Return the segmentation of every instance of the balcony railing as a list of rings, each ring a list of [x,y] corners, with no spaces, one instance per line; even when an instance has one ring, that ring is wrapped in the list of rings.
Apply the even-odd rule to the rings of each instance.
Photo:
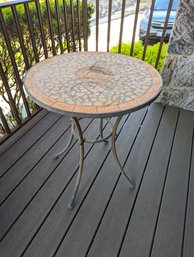
[[[93,26],[95,26],[95,40],[94,42],[96,51],[101,51],[99,46],[101,5],[103,1],[95,0],[88,1],[86,0],[52,0],[54,1],[45,0],[41,1],[37,0],[20,0],[12,2],[4,3],[0,4],[0,95],[1,105],[0,110],[1,142],[4,141],[38,112],[41,109],[29,99],[24,90],[22,81],[25,73],[32,65],[44,59],[54,55],[74,51],[88,51],[88,41],[91,29],[90,22],[93,18]],[[134,14],[134,18],[133,25],[129,25],[129,27],[133,26],[131,38],[129,38],[130,44],[130,55],[133,56],[136,36],[138,32],[138,20],[141,8],[141,4],[146,1],[137,0],[133,2]],[[106,14],[107,30],[106,39],[104,42],[107,51],[110,51],[110,39],[111,33],[114,29],[112,22],[113,6],[114,2],[110,0],[105,2],[107,3],[107,16]],[[126,0],[122,0],[120,14],[120,25],[118,41],[118,53],[122,53],[123,33],[124,23],[126,16],[126,6],[128,6]],[[165,36],[173,0],[170,0],[168,7],[156,58],[154,66],[158,68],[159,61]],[[149,36],[152,22],[155,0],[149,1],[150,5],[150,13],[144,45],[143,52],[141,58],[145,59],[149,41]]]

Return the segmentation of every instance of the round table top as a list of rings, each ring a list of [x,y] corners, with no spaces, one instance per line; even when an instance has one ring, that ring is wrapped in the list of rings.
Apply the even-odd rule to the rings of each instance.
[[[34,66],[25,74],[24,85],[27,92],[34,102],[43,107],[51,111],[77,117],[106,117],[117,116],[137,110],[150,103],[159,95],[162,85],[162,80],[160,74],[150,65],[140,60],[124,55],[111,53],[97,52],[74,52],[60,55],[47,59],[38,63]]]

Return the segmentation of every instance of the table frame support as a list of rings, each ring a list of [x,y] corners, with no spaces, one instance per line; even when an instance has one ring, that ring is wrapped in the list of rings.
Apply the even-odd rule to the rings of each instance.
[[[73,117],[71,119],[76,128],[78,132],[79,139],[80,151],[80,157],[79,168],[77,176],[76,182],[71,199],[68,205],[68,209],[73,209],[75,204],[75,200],[79,187],[80,184],[83,171],[84,157],[84,141],[83,134],[81,128],[81,127],[77,118]]]
[[[118,126],[123,116],[118,116],[116,121],[113,127],[112,136],[112,150],[114,158],[118,166],[121,173],[122,174],[123,174],[128,181],[129,183],[130,188],[134,188],[134,183],[132,181],[125,172],[121,164],[117,153],[115,141],[116,141],[116,135],[118,134],[116,134]]]
[[[100,139],[94,140],[88,140],[83,137],[83,133],[79,122],[79,119],[75,117],[71,117],[70,122],[71,120],[71,132],[70,137],[66,146],[64,149],[54,156],[54,159],[56,159],[61,155],[65,153],[70,147],[73,141],[74,136],[79,142],[80,148],[80,154],[79,169],[77,175],[76,183],[73,192],[72,196],[68,205],[68,209],[73,209],[75,205],[75,201],[76,197],[79,187],[80,184],[83,171],[84,159],[84,143],[92,143],[92,144],[101,142],[108,143],[107,139],[111,138],[111,147],[113,154],[115,160],[121,173],[127,179],[130,188],[134,188],[134,183],[125,172],[120,162],[117,152],[115,143],[117,134],[117,129],[121,120],[123,116],[118,116],[115,123],[113,124],[110,119],[111,118],[105,119],[109,123],[110,123],[112,127],[112,131],[111,132],[108,136],[104,137],[103,132],[103,118],[100,119]]]

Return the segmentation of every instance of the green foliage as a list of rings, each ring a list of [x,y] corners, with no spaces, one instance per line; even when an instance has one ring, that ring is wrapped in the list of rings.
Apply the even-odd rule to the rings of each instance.
[[[70,2],[69,0],[66,1],[67,14],[68,26],[68,35],[65,35],[65,30],[64,11],[63,0],[59,0],[59,10],[61,33],[65,38],[68,36],[71,45],[72,43],[72,22]],[[25,10],[23,4],[18,4],[16,8],[17,9],[17,13],[19,20],[20,27],[23,33],[23,37],[26,44],[30,44],[29,31]],[[33,26],[34,36],[38,50],[42,47],[38,18],[35,3],[29,3],[30,14]],[[10,7],[3,9],[3,14],[7,29],[9,33],[11,40],[15,39],[18,44],[18,39],[15,25],[11,9]],[[48,18],[48,14],[46,5],[44,1],[40,1],[40,6],[41,16],[44,34],[48,49],[46,50],[50,51],[51,46],[47,45],[50,44],[50,35]],[[55,42],[55,48],[59,49],[58,27],[55,2],[54,0],[50,0],[49,3],[50,3],[51,17],[53,31]],[[78,24],[77,5],[75,0],[73,6],[75,21],[74,20],[75,26],[75,42],[77,48],[78,46]],[[88,4],[87,9],[88,21],[88,25],[94,11],[94,7],[92,4]],[[80,8],[81,28],[82,28],[83,19],[82,18],[82,5],[80,1]],[[81,38],[83,37],[83,32],[81,29]],[[88,30],[89,32],[89,25]]]
[[[69,51],[78,50],[79,44],[79,38],[78,27],[79,29],[78,18],[77,1],[73,1],[74,27],[75,36],[74,41],[72,35],[73,30],[72,27],[72,21],[70,0],[66,0],[67,20],[68,33],[66,36],[63,0],[59,0],[59,10],[60,24],[62,39],[62,44],[64,52],[67,51],[67,37],[69,40]],[[21,94],[16,82],[12,64],[1,28],[0,29],[0,61],[4,71],[19,113],[22,119],[24,118],[25,114],[22,110],[23,110]],[[19,41],[12,11],[10,7],[7,7],[2,9],[4,19],[7,33],[9,36],[14,57],[21,79],[22,79],[27,69],[25,65],[24,59]],[[25,9],[23,4],[18,4],[16,7],[17,14],[25,48],[30,66],[36,63],[35,56],[29,30],[28,22]],[[41,36],[38,17],[35,2],[31,2],[28,4],[29,8],[30,18],[32,22],[33,32],[33,36],[39,60],[43,60],[45,58],[43,44]],[[44,36],[44,40],[49,57],[53,55],[50,30],[49,25],[48,13],[45,1],[39,1],[40,5],[41,17]],[[51,15],[51,19],[55,49],[58,55],[60,52],[60,44],[55,2],[54,0],[49,0]],[[88,3],[87,7],[88,27],[88,37],[90,34],[89,26],[91,17],[94,12],[94,5]],[[0,79],[0,94],[4,101],[9,105],[9,101],[2,81]],[[83,34],[82,1],[79,2],[80,8],[80,39],[83,40]],[[6,117],[9,121],[10,125],[14,124],[14,117],[11,112],[6,115]],[[31,110],[38,108],[33,102],[28,99]]]
[[[148,63],[154,67],[155,66],[156,60],[157,57],[160,44],[161,43],[157,43],[153,45],[148,45],[147,48],[146,55],[144,61]],[[134,46],[133,57],[140,59],[142,59],[144,48],[142,41],[137,41],[139,42],[135,42]],[[159,61],[158,67],[158,71],[161,71],[164,59],[167,53],[168,45],[169,44],[163,43],[163,45]],[[123,43],[122,46],[121,53],[129,56],[131,48],[131,44],[127,43]],[[118,52],[118,45],[114,46],[110,49],[110,52]]]

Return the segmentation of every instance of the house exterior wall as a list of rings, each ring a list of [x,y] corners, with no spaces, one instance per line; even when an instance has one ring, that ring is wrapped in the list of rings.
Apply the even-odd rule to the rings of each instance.
[[[162,75],[164,84],[163,89],[157,101],[161,103],[179,107],[190,110],[194,111],[194,0],[180,0],[176,18],[169,44],[168,54],[165,61],[162,71]]]

